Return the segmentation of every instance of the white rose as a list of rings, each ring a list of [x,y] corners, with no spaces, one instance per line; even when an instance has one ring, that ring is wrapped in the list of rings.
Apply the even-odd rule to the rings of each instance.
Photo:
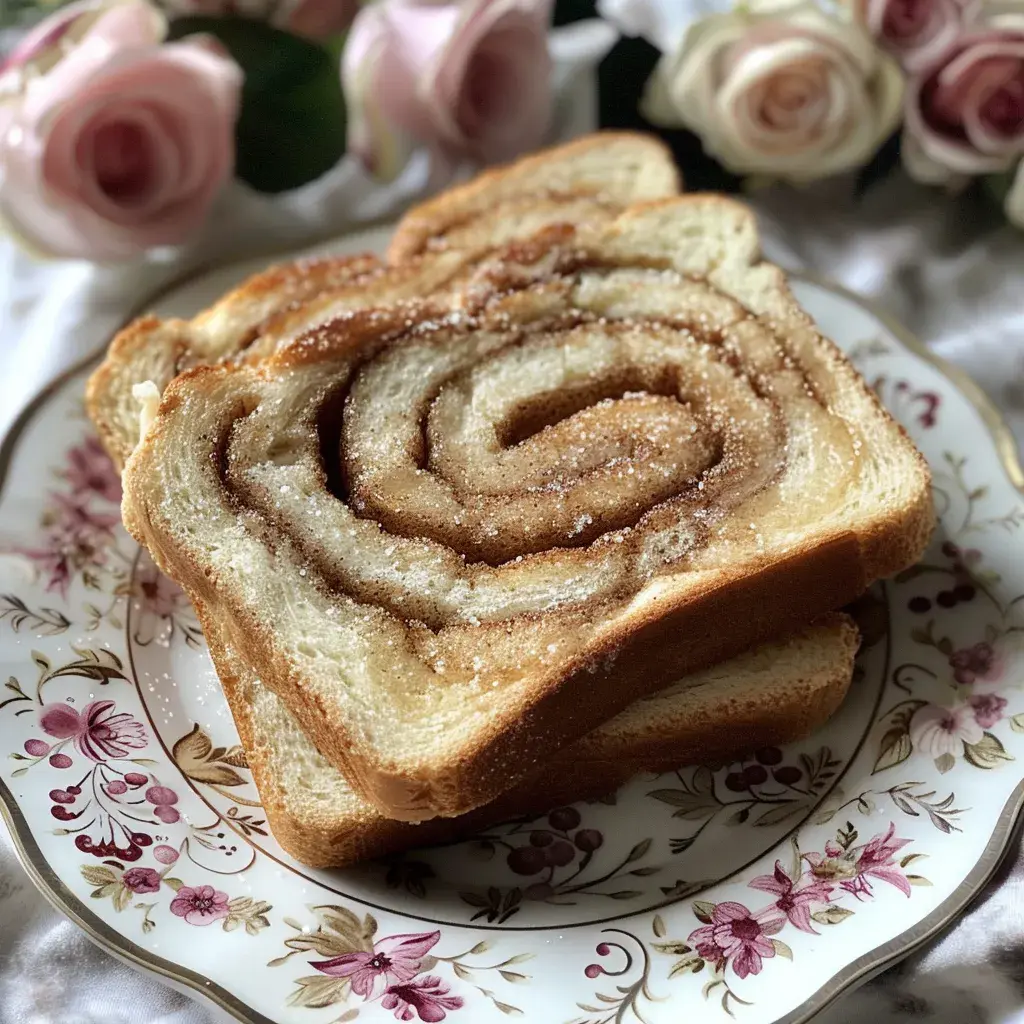
[[[894,60],[880,51],[862,26],[830,16],[808,0],[799,2],[759,3],[733,12],[708,16],[691,27],[677,53],[664,55],[647,85],[642,111],[651,122],[668,127],[687,127],[701,136],[706,151],[735,173],[758,174],[803,183],[864,165],[899,123],[903,78]]]

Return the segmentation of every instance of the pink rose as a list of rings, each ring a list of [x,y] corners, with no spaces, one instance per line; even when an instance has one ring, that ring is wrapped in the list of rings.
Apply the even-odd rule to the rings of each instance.
[[[323,39],[345,32],[351,24],[359,8],[359,0],[164,0],[162,6],[173,14],[220,17],[234,16],[266,21],[279,28],[312,39]]]
[[[322,39],[343,33],[350,27],[359,9],[359,0],[286,0],[275,6],[272,23],[280,28],[311,39]]]
[[[900,62],[909,71],[916,71],[928,64],[942,53],[956,39],[964,22],[971,17],[978,5],[976,0],[857,0],[857,13],[868,29]]]
[[[383,0],[363,8],[356,18],[342,59],[342,73],[349,110],[349,146],[376,175],[389,179],[399,173],[413,143],[420,142],[447,159],[467,158],[482,163],[505,161],[542,143],[548,125],[552,102],[551,62],[546,42],[552,0],[470,0],[464,3],[439,3],[426,0]]]
[[[165,24],[157,11],[139,0],[76,5],[54,15],[52,31],[38,30],[43,43],[4,69],[4,91],[16,98],[0,112],[0,217],[31,246],[53,255],[99,259],[126,258],[152,246],[180,243],[202,223],[217,192],[233,171],[233,130],[241,82],[241,70],[229,59],[198,40],[160,46]],[[77,10],[81,16],[68,23],[69,12]]]
[[[912,78],[907,88],[903,156],[908,172],[919,181],[938,184],[954,182],[959,175],[974,175],[1010,170],[1024,153],[1024,15],[1008,15],[992,19],[988,26],[962,36],[929,65]]]

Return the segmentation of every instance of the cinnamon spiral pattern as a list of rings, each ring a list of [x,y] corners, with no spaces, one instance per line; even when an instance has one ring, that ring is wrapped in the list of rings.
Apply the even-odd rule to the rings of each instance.
[[[626,239],[576,249],[564,231],[510,250],[438,301],[352,314],[302,336],[256,367],[201,369],[173,384],[154,429],[127,469],[129,526],[193,595],[224,613],[232,639],[298,715],[307,731],[370,800],[396,818],[460,812],[499,793],[542,744],[562,740],[693,666],[809,613],[826,593],[845,601],[881,566],[865,566],[850,520],[851,504],[872,494],[890,456],[873,454],[860,412],[870,411],[874,429],[894,430],[852,372],[802,317],[783,330],[772,312],[759,314],[700,265],[649,256],[640,225]],[[646,655],[648,667],[620,663],[633,638],[728,587],[778,600],[710,636],[706,625],[660,630],[661,653]],[[805,594],[789,595],[767,568],[840,536],[850,540]],[[598,709],[573,708],[573,722],[548,721],[523,735],[535,708],[585,689],[588,674],[601,691]],[[422,758],[407,748],[430,725]],[[759,290],[779,276],[769,267],[753,280]],[[487,745],[460,736],[493,734]]]

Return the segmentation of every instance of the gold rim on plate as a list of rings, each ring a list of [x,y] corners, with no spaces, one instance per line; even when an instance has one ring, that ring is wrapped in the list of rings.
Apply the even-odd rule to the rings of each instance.
[[[133,942],[98,917],[64,883],[43,856],[12,793],[0,779],[0,814],[9,829],[16,855],[35,886],[55,909],[69,918],[97,944],[117,958],[154,973],[176,987],[189,989],[245,1024],[276,1024],[222,987],[199,974],[152,953]],[[801,1005],[774,1024],[804,1024],[839,997],[917,951],[946,928],[980,895],[1011,847],[1024,804],[1024,781],[1020,782],[1006,801],[977,863],[960,884],[934,911],[910,928],[841,969]],[[792,271],[790,278],[823,288],[855,304],[879,321],[902,346],[941,373],[978,413],[1012,485],[1024,494],[1024,469],[1014,435],[994,403],[964,371],[935,354],[906,327],[873,302],[817,274]],[[104,348],[79,361],[45,386],[15,419],[0,443],[0,497],[6,480],[14,450],[27,425],[61,386],[103,355]],[[178,277],[132,309],[124,324],[169,294],[199,278],[211,268],[203,267]]]

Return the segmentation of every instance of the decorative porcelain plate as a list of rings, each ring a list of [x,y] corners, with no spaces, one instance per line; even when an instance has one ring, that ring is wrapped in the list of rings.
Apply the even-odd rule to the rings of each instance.
[[[995,868],[1024,795],[1024,482],[1010,438],[971,383],[952,379],[909,340],[848,294],[802,279],[797,296],[859,367],[932,462],[942,527],[924,562],[874,592],[859,608],[864,642],[850,696],[834,720],[807,741],[713,770],[703,767],[636,779],[612,797],[497,826],[471,840],[337,873],[308,870],[286,856],[271,836],[196,621],[182,596],[131,543],[118,521],[119,483],[82,414],[83,369],[62,380],[37,401],[0,448],[0,726],[0,799],[26,867],[51,900],[114,954],[194,990],[244,1021],[315,1024],[349,1021],[497,1021],[518,1017],[540,1024],[651,1023],[734,1017],[749,1024],[804,1021],[843,990],[920,945],[961,911]],[[160,315],[189,316],[257,267],[234,266],[174,291],[155,304]],[[380,232],[346,240],[349,251],[381,245]]]

